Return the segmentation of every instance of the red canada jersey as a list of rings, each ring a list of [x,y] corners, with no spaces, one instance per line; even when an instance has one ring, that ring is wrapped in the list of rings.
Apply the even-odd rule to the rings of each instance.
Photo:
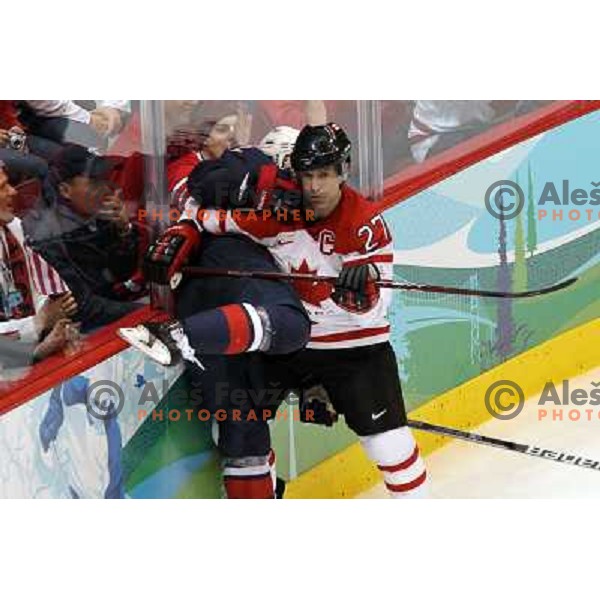
[[[301,220],[286,222],[272,215],[259,212],[247,213],[240,211],[202,210],[190,200],[182,218],[195,218],[200,228],[213,233],[233,233],[244,234],[268,248],[285,273],[303,273],[335,277],[339,275],[343,267],[369,263],[376,265],[383,279],[391,279],[393,271],[393,249],[391,236],[384,220],[374,204],[344,184],[340,202],[334,211],[325,219],[309,222]],[[327,282],[295,281],[294,285],[312,322],[311,338],[307,347],[320,349],[345,348],[370,345],[388,340],[390,328],[387,313],[391,298],[391,290],[381,289],[376,304],[367,312],[357,313],[346,310],[332,300],[333,285]]]

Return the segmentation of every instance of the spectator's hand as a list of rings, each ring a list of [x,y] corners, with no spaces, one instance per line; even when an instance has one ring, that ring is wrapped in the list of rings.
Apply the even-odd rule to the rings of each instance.
[[[58,297],[61,301],[61,312],[64,317],[73,317],[76,313],[78,309],[77,303],[72,293],[70,291],[65,294]]]
[[[34,351],[34,358],[38,360],[43,359],[64,349],[69,341],[69,332],[68,328],[71,323],[70,319],[62,319],[57,321],[50,332],[43,341],[38,344]]]
[[[8,144],[9,138],[9,134],[8,130],[0,128],[0,147],[6,147]]]
[[[42,332],[53,328],[58,321],[62,320],[74,315],[78,309],[77,304],[71,292],[65,294],[51,299],[47,301],[36,315],[36,319],[38,327],[38,331]]]
[[[327,122],[327,110],[324,101],[320,100],[307,100],[305,105],[306,123],[314,126],[319,125],[325,125]]]
[[[237,109],[236,114],[237,118],[234,125],[234,137],[238,145],[245,146],[250,143],[252,123],[252,116],[242,104]]]
[[[129,230],[129,217],[126,206],[119,194],[116,191],[115,193],[105,196],[100,204],[100,208],[96,216],[99,219],[114,223],[120,230],[125,231]]]
[[[105,113],[101,112],[97,109],[90,112],[90,120],[89,124],[100,136],[105,137],[109,135],[109,120]]]
[[[104,135],[108,136],[116,134],[122,129],[123,125],[122,115],[121,115],[120,111],[113,107],[99,107],[90,113],[102,120],[106,128]]]

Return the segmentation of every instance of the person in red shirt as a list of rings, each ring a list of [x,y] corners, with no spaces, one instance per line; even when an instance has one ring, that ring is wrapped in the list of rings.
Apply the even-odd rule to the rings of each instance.
[[[77,305],[71,293],[56,271],[29,247],[25,245],[21,222],[15,215],[16,190],[10,185],[4,165],[0,160],[0,379],[4,378],[3,368],[27,365],[61,350],[67,345],[72,324],[70,318],[76,313]],[[15,359],[21,363],[15,365]]]

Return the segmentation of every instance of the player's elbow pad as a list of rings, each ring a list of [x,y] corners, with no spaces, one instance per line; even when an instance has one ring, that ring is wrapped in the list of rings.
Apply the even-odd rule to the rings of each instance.
[[[300,350],[305,347],[310,338],[310,320],[305,312],[295,307],[283,305],[272,305],[266,307],[269,317],[272,333],[272,338],[270,346],[266,353],[271,354],[286,354]]]

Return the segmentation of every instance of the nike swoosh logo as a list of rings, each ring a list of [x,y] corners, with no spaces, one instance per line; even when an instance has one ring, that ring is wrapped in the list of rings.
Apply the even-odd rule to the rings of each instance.
[[[372,413],[372,420],[377,420],[387,412],[387,409],[385,409],[379,413],[375,414],[376,413]]]
[[[277,244],[281,246],[281,245],[285,245],[292,244],[295,243],[292,241],[278,240]]]

